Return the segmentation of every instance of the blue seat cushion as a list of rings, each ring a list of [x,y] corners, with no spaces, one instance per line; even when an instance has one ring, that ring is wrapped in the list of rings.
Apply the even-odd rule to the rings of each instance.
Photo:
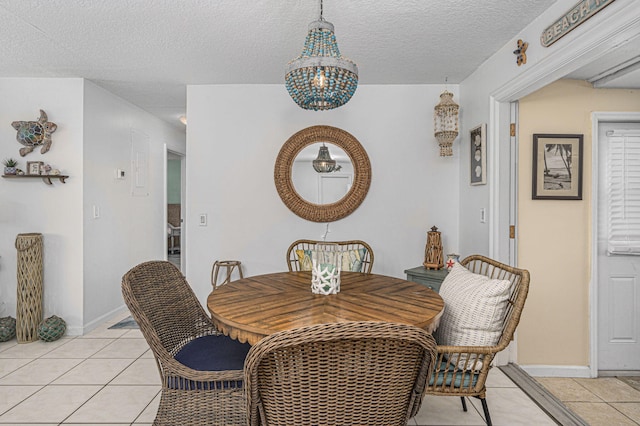
[[[247,343],[242,343],[227,336],[221,335],[208,335],[193,340],[183,347],[174,357],[177,361],[186,366],[195,370],[202,371],[210,371],[243,370],[246,356],[251,346]],[[220,388],[221,383],[206,383],[187,381],[176,377],[175,380],[169,380],[169,387],[175,389],[194,389],[209,388],[211,389]],[[243,383],[232,383],[226,382],[221,385],[225,388],[230,387],[241,387]]]
[[[468,388],[471,381],[471,387],[476,385],[479,371],[474,374],[470,371],[464,371],[460,370],[454,373],[456,365],[449,363],[449,367],[447,370],[447,360],[442,360],[438,369],[434,369],[428,385],[433,386],[440,387],[444,386],[449,387],[453,383],[454,388],[459,388],[461,387]]]
[[[186,345],[175,355],[175,359],[184,365],[195,370],[206,371],[241,370],[244,368],[244,361],[251,346],[247,343],[242,343],[227,336],[221,335],[208,335],[193,340]]]

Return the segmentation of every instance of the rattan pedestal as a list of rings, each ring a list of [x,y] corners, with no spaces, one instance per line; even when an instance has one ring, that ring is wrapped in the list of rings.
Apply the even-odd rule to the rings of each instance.
[[[15,243],[17,251],[17,299],[16,322],[16,334],[18,343],[26,343],[38,340],[37,328],[43,318],[43,246],[42,233],[30,233],[28,234],[18,234]]]

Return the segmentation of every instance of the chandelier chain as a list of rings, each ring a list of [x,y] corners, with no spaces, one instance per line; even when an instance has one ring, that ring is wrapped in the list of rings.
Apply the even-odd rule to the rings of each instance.
[[[323,14],[323,0],[320,0],[320,21],[324,21]]]

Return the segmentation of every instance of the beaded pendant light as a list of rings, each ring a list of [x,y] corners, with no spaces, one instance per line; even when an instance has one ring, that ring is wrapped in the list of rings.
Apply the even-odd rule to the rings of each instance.
[[[453,94],[445,90],[440,96],[440,103],[434,107],[434,128],[435,136],[438,141],[440,148],[440,156],[453,156],[452,144],[458,135],[458,118],[459,106],[453,100]]]
[[[323,5],[321,0],[320,5],[320,19],[309,24],[309,29],[302,54],[288,63],[285,77],[286,87],[291,97],[301,108],[314,111],[334,109],[348,102],[356,90],[358,82],[358,72],[357,65],[352,61],[341,56],[334,32],[334,25],[323,19]]]
[[[312,163],[314,170],[319,173],[329,173],[334,171],[336,167],[336,161],[331,158],[328,148],[323,144],[319,150],[318,156]]]

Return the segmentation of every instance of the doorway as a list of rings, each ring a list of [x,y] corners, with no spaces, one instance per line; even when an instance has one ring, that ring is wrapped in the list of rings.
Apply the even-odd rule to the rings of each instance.
[[[166,169],[166,197],[167,227],[166,250],[168,260],[182,270],[184,255],[184,192],[184,155],[173,151],[167,150]]]
[[[597,323],[592,325],[595,332],[592,345],[593,361],[598,376],[625,375],[637,375],[640,370],[640,260],[640,248],[629,247],[629,239],[634,232],[626,227],[633,221],[633,175],[640,173],[640,162],[635,152],[640,152],[640,114],[618,113],[594,113],[594,154],[594,189],[593,211],[596,216],[594,223],[594,265],[592,291],[594,302],[591,309]],[[632,115],[636,116],[636,120],[630,121]],[[619,231],[623,224],[626,230]]]

